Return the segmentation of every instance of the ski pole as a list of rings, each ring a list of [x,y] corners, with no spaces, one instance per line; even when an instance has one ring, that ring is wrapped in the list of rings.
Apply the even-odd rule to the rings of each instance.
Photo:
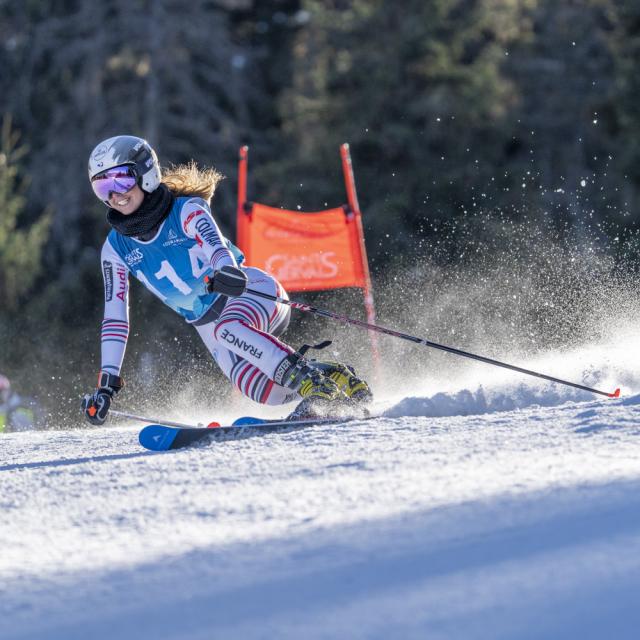
[[[203,424],[194,425],[176,422],[160,419],[141,416],[138,415],[116,410],[112,410],[108,413],[117,417],[125,418],[135,420],[142,422],[157,424],[181,428],[188,428],[196,426],[201,427],[207,426]]]
[[[246,293],[252,295],[290,306],[297,310],[336,320],[366,329],[406,340],[457,355],[550,381],[612,398],[620,397],[620,389],[618,388],[612,393],[607,392],[516,366],[493,359],[437,343],[401,332],[341,315],[309,305],[247,288]]]

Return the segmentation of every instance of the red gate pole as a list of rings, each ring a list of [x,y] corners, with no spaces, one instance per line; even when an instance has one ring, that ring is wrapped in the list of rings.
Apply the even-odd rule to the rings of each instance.
[[[245,206],[247,202],[247,181],[248,159],[248,146],[245,145],[240,148],[239,153],[238,186],[237,213],[237,223],[236,236],[238,245],[247,255],[247,261],[250,261],[250,253],[248,228],[249,222]]]
[[[365,243],[360,209],[356,190],[349,145],[345,142],[340,148],[348,205],[354,215],[359,245],[359,252],[362,272],[364,276],[364,285],[363,289],[366,314],[368,324],[375,324],[375,308]],[[369,330],[369,335],[376,376],[380,382],[380,359],[377,334]]]

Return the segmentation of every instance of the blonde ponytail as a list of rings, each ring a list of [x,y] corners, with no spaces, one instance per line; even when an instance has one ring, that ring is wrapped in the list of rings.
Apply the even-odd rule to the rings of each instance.
[[[180,165],[171,165],[168,169],[164,169],[162,173],[162,182],[172,191],[175,196],[192,196],[199,197],[210,203],[218,183],[223,179],[223,175],[213,168],[199,168],[193,160],[188,163]]]

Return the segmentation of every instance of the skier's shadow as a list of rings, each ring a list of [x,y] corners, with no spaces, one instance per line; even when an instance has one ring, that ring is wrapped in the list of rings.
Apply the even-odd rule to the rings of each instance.
[[[0,466],[0,472],[24,469],[43,468],[75,465],[90,462],[99,462],[128,459],[142,457],[155,454],[155,452],[147,451],[127,454],[117,454],[68,459],[66,460],[52,460],[29,463],[19,463]]]

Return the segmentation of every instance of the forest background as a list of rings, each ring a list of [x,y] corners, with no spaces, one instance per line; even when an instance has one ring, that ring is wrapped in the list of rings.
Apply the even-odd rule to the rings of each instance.
[[[523,357],[544,347],[594,339],[593,310],[619,306],[638,294],[640,166],[640,4],[635,0],[356,0],[352,2],[304,0],[112,0],[4,0],[0,2],[0,111],[3,115],[0,188],[0,369],[63,424],[65,417],[77,420],[79,396],[92,388],[99,365],[99,335],[103,299],[99,254],[107,229],[104,207],[91,192],[86,173],[88,154],[98,141],[121,132],[146,137],[165,164],[189,161],[215,166],[227,177],[214,197],[214,214],[229,237],[234,240],[238,147],[249,144],[249,199],[309,212],[345,202],[338,145],[350,143],[380,320],[388,325],[425,332],[429,338],[463,348],[482,347],[494,356],[515,345]],[[189,328],[136,284],[132,290],[132,332],[123,375],[139,393],[136,406],[143,409],[187,386],[195,403],[224,392],[210,360]],[[295,296],[362,316],[359,292]],[[323,326],[302,322],[294,332],[324,331]],[[349,344],[368,344],[361,332]]]

